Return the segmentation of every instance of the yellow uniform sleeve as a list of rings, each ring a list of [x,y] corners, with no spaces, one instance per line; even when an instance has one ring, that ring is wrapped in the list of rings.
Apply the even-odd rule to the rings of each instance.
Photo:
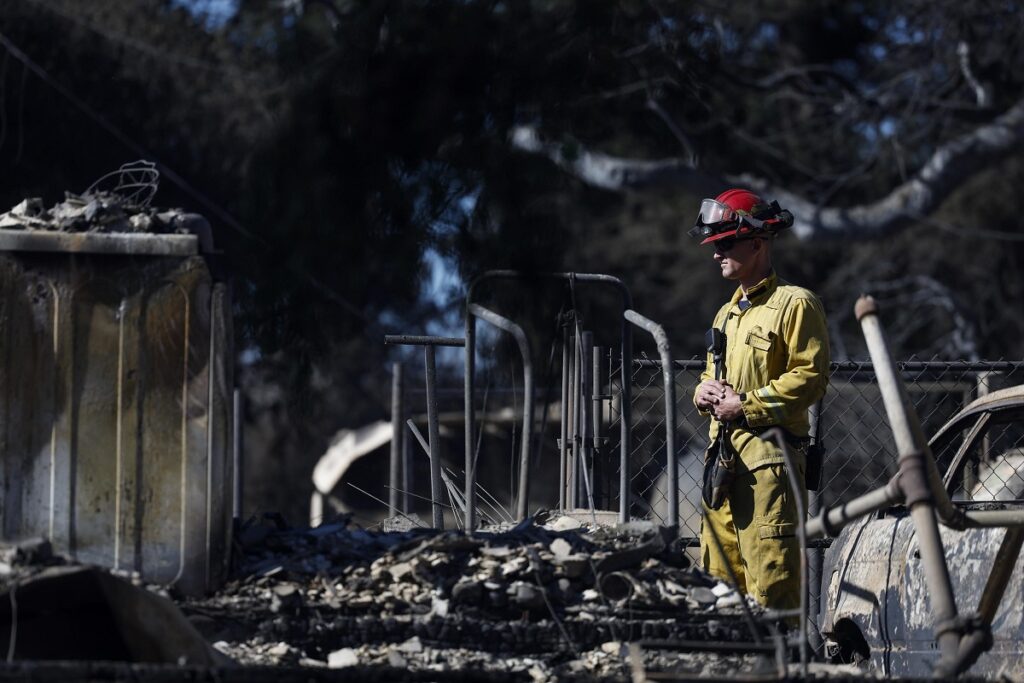
[[[784,345],[787,352],[787,366],[784,372],[766,385],[748,393],[742,405],[747,424],[753,428],[786,423],[804,412],[824,395],[828,382],[830,355],[827,327],[824,312],[820,302],[812,298],[798,298],[791,301],[785,313],[782,332]]]

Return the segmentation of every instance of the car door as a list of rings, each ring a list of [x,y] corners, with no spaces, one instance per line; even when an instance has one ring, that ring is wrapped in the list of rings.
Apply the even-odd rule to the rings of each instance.
[[[1024,504],[1024,424],[1021,407],[1010,405],[963,416],[948,425],[932,440],[931,448],[941,469],[945,468],[944,484],[956,505],[966,508],[1014,507]],[[901,656],[892,658],[891,675],[927,675],[938,656],[934,639],[934,619],[916,535],[912,533],[902,564],[903,574],[899,589],[901,609],[890,613],[903,624],[890,624],[891,630],[905,634]],[[1002,529],[971,529],[960,531],[939,527],[959,613],[965,617],[976,611],[997,551],[1006,531]],[[1016,568],[993,624],[993,648],[981,657],[971,671],[973,675],[1008,675],[1013,679],[1024,674],[1024,630],[1022,622],[1024,599],[1024,561],[1018,558]]]

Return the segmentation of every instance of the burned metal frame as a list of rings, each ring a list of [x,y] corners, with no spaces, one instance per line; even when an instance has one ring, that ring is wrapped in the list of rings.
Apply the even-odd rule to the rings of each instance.
[[[806,491],[806,487],[799,482],[796,465],[782,429],[776,427],[767,431],[761,438],[775,442],[783,456],[786,465],[787,481],[793,494],[797,512],[797,536],[800,547],[799,641],[799,649],[802,674],[803,679],[808,679],[809,642],[808,623],[809,583],[808,548],[806,528],[806,508],[801,491]]]
[[[469,531],[475,530],[475,489],[476,471],[474,459],[474,416],[475,318],[470,309],[474,304],[473,299],[482,283],[493,280],[525,280],[539,278],[602,284],[616,288],[622,296],[622,312],[632,309],[632,296],[625,284],[617,277],[601,274],[565,272],[561,273],[530,273],[513,270],[492,270],[480,274],[471,281],[467,290],[465,324],[465,435],[466,503],[465,528]],[[628,321],[623,319],[621,329],[620,487],[620,522],[629,521],[629,470],[631,403],[631,387],[630,376],[632,352],[632,328]]]
[[[878,307],[871,297],[861,297],[854,312],[861,324],[898,451],[898,473],[884,486],[838,507],[824,509],[806,527],[806,538],[837,534],[849,522],[899,503],[908,506],[917,538],[935,622],[935,636],[941,655],[934,671],[938,677],[955,676],[967,670],[992,643],[991,625],[1024,541],[1024,510],[962,511],[955,506],[946,491],[919,421],[889,350],[878,316]],[[975,527],[1008,527],[985,586],[976,619],[966,620],[959,616],[939,531],[939,523],[957,530]]]
[[[676,426],[676,402],[675,381],[670,346],[667,335],[662,326],[631,309],[624,312],[624,319],[651,334],[655,341],[660,355],[664,388],[666,439],[665,443],[667,487],[668,490],[666,524],[677,533],[679,529],[678,511],[679,505],[679,478],[675,444]]]
[[[533,438],[534,398],[533,369],[529,339],[522,328],[511,320],[477,304],[468,304],[466,315],[481,319],[511,335],[516,341],[522,357],[524,390],[523,421],[519,470],[519,476],[516,506],[516,514],[519,520],[525,519],[528,513],[529,479],[529,470],[531,449]],[[466,528],[470,529],[469,523],[475,517],[470,511],[469,492],[469,461],[467,458],[467,499]],[[467,443],[467,454],[470,447]]]
[[[384,344],[422,346],[424,350],[430,469],[432,527],[439,529],[444,529],[444,517],[441,496],[442,477],[441,472],[439,424],[436,389],[436,355],[435,350],[437,346],[460,347],[465,343],[463,339],[449,337],[404,335],[385,335]],[[394,498],[389,505],[393,513],[397,511],[397,464],[400,450],[393,447],[390,465],[391,494]],[[395,409],[401,410],[401,406],[396,407],[393,402],[392,410],[393,442],[398,438],[397,434],[403,427],[400,419],[395,421]]]

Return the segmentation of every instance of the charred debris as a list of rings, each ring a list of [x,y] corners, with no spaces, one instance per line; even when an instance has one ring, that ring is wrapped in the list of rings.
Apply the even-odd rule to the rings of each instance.
[[[238,535],[236,577],[214,596],[182,601],[181,608],[217,650],[241,664],[341,668],[387,668],[409,672],[486,672],[537,681],[571,678],[629,677],[634,666],[688,675],[778,672],[777,659],[786,654],[782,638],[752,641],[750,615],[765,623],[763,611],[753,603],[741,604],[738,594],[691,564],[662,528],[644,521],[612,527],[589,526],[572,517],[554,514],[531,518],[513,527],[485,529],[474,534],[418,528],[401,531],[373,531],[354,527],[345,518],[310,529],[292,529],[273,516],[251,521]]]
[[[19,604],[18,631],[12,635],[10,606],[0,617],[0,641],[13,643],[14,660],[30,659],[46,669],[50,660],[112,660],[137,664],[227,668],[228,681],[245,670],[255,676],[267,666],[282,672],[283,679],[303,672],[319,681],[350,673],[362,680],[635,680],[639,672],[682,679],[757,674],[783,677],[789,655],[781,621],[692,565],[664,528],[648,522],[595,527],[570,516],[543,513],[514,526],[484,529],[472,534],[414,527],[402,530],[363,529],[342,517],[314,528],[291,528],[277,514],[250,519],[236,534],[232,577],[218,592],[202,597],[180,597],[173,587],[144,586],[133,573],[79,566],[52,552],[45,541],[10,547],[0,556],[1,605]],[[78,647],[76,638],[49,638],[58,624],[62,633],[77,630],[91,635],[89,648]],[[76,596],[67,609],[55,609],[62,596]]]

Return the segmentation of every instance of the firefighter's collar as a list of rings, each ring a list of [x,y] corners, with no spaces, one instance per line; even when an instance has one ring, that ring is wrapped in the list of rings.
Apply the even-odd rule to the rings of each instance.
[[[746,291],[746,298],[752,306],[763,302],[776,290],[778,282],[778,277],[774,270],[770,270],[768,276]],[[744,293],[741,287],[737,287],[732,298],[731,304],[735,307],[739,308],[739,303],[744,297]],[[741,310],[746,310],[750,306],[741,308]]]

